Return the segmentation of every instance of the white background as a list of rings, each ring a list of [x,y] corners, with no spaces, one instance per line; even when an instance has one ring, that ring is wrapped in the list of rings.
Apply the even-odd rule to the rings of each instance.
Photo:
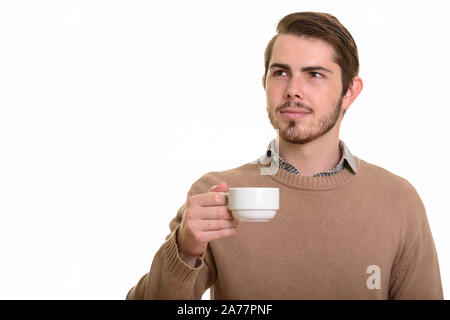
[[[206,172],[229,169],[254,160],[261,155],[275,133],[267,117],[264,91],[261,84],[264,48],[275,33],[276,23],[286,14],[298,11],[320,11],[334,14],[350,31],[358,44],[364,89],[342,122],[341,137],[355,155],[405,178],[415,186],[425,205],[439,256],[444,293],[450,291],[450,252],[447,248],[449,213],[448,191],[450,154],[448,150],[450,53],[447,33],[450,27],[445,1],[310,1],[308,5],[301,1],[14,1],[0,1],[0,299],[124,299],[128,291],[149,269],[154,255],[170,231],[168,224],[184,201],[191,184]]]

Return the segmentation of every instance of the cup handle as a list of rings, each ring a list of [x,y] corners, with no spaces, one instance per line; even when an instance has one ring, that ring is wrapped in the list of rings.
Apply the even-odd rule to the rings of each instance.
[[[229,209],[229,204],[230,200],[229,196],[229,192],[218,192],[226,196],[227,200],[226,205]]]

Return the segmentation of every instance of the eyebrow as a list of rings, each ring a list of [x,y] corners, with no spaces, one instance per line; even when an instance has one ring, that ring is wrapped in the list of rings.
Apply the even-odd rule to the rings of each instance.
[[[300,70],[303,72],[305,72],[317,70],[321,70],[332,74],[333,72],[330,70],[324,67],[320,66],[307,66],[309,67],[304,67]],[[270,65],[269,69],[277,67],[288,70],[291,70],[290,66],[285,64],[278,63],[274,63]]]

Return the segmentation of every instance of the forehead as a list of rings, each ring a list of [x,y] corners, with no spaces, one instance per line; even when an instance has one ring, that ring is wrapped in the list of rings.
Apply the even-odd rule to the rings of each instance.
[[[335,70],[339,68],[339,65],[334,62],[335,51],[333,47],[325,41],[321,39],[301,37],[289,34],[280,34],[276,39],[272,51],[271,62],[284,63],[294,65],[319,64],[325,66],[325,65]]]

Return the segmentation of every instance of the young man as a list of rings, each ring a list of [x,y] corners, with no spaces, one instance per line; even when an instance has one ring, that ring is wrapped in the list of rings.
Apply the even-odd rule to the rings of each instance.
[[[363,84],[358,74],[359,66],[357,48],[351,35],[335,17],[325,13],[301,12],[288,15],[279,22],[276,36],[269,42],[265,54],[265,72],[262,81],[267,97],[267,111],[271,124],[279,133],[279,139],[274,139],[260,160],[227,171],[207,173],[193,184],[184,203],[170,224],[171,232],[155,256],[150,270],[128,294],[126,299],[201,299],[203,293],[211,287],[211,299],[443,299],[438,259],[424,206],[414,187],[406,180],[353,155],[338,135],[344,114],[362,90]],[[267,223],[238,223],[226,206],[226,197],[219,192],[227,191],[229,187],[276,187],[280,189],[280,208],[275,218]],[[262,174],[262,170],[275,166],[273,174]]]

